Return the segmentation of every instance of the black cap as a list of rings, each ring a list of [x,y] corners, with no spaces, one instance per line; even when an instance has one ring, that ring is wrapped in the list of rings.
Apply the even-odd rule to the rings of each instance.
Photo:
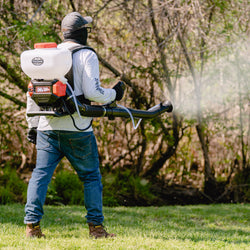
[[[76,12],[72,12],[68,14],[67,14],[62,21],[61,26],[62,33],[63,32],[72,32],[78,30],[82,28],[87,24],[92,22],[92,18],[90,16],[82,17],[80,13]]]

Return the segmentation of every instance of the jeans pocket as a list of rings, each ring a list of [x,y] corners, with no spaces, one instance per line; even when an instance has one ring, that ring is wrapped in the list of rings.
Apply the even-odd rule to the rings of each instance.
[[[90,134],[86,135],[85,135],[79,138],[72,138],[69,140],[70,146],[72,150],[72,155],[77,158],[81,159],[85,159],[91,156],[92,156],[92,135]]]
[[[50,135],[44,132],[38,131],[37,138],[37,142],[36,149],[38,150],[42,150],[46,149],[50,147],[49,136]]]

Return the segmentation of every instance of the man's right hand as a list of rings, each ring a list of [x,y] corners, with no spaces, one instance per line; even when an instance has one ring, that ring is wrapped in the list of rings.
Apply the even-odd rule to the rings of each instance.
[[[37,128],[35,127],[28,129],[27,137],[28,141],[34,144],[36,144],[37,134]]]
[[[125,84],[121,81],[119,81],[113,88],[116,92],[116,96],[115,100],[120,101],[122,98],[124,94],[125,88]]]

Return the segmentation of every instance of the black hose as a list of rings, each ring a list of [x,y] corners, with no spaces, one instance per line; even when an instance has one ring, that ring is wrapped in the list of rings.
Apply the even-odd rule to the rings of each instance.
[[[130,116],[128,112],[128,111],[123,108],[119,107],[113,107],[109,105],[92,105],[82,104],[78,103],[79,110],[81,115],[87,117],[122,117],[129,118]],[[172,112],[173,108],[172,104],[169,101],[165,103],[161,103],[158,105],[152,110],[137,110],[129,108],[127,108],[133,117],[136,118],[151,119],[165,112],[169,112],[168,113]],[[47,111],[40,111],[28,112],[27,115],[28,117],[39,116],[52,116],[59,117],[64,116],[69,114],[65,113],[61,113],[57,111],[51,110]]]
[[[122,117],[129,118],[130,116],[126,109],[119,107],[102,106],[96,105],[87,105],[83,104],[80,108],[80,111],[81,115],[89,117],[104,117],[102,116],[111,117]],[[171,102],[165,102],[167,103],[162,103],[158,105],[158,107],[154,108],[156,109],[151,111],[147,110],[137,110],[129,108],[127,108],[134,118],[152,119],[153,118],[165,112],[172,112],[173,108]]]
[[[90,122],[90,123],[87,127],[83,128],[80,128],[76,125],[74,117],[72,115],[67,107],[66,103],[65,102],[63,98],[63,102],[66,110],[68,114],[68,116],[69,114],[71,118],[74,126],[77,130],[82,131],[82,132],[85,131],[91,127],[93,120],[92,118]]]

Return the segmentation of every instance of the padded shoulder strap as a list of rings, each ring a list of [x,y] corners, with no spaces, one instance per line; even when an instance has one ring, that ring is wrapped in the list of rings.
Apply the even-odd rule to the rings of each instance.
[[[72,57],[74,53],[82,49],[87,49],[91,50],[96,53],[94,49],[88,46],[77,44],[79,45],[73,46],[73,47],[69,49],[72,53]]]
[[[70,50],[72,54],[72,58],[73,58],[73,54],[82,49],[87,49],[91,50],[95,53],[96,53],[94,49],[88,46],[80,45],[81,44],[74,46],[71,48],[68,49]],[[68,81],[68,82],[71,86],[73,90],[74,88],[74,84],[73,69],[73,65],[72,65],[70,70],[69,71],[65,76],[65,77]]]

